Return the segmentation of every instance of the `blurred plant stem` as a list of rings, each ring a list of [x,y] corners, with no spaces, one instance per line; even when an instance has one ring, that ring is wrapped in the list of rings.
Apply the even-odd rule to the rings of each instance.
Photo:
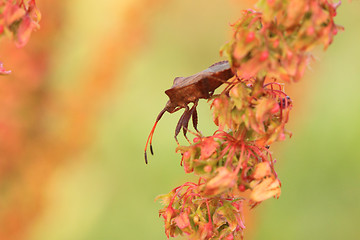
[[[16,49],[9,43],[3,42],[1,48],[2,55],[14,73],[0,82],[0,101],[1,105],[0,114],[0,159],[0,239],[13,240],[27,239],[28,230],[45,209],[44,194],[48,181],[57,167],[66,163],[68,159],[76,159],[76,155],[87,147],[94,137],[94,120],[99,110],[102,100],[106,97],[117,82],[116,76],[120,73],[125,72],[127,64],[141,48],[146,39],[147,19],[152,10],[165,1],[159,0],[143,0],[133,1],[121,2],[121,7],[110,9],[116,13],[121,10],[125,15],[118,14],[117,22],[126,24],[119,28],[115,22],[113,27],[101,36],[101,41],[95,43],[90,39],[93,51],[87,53],[88,64],[77,75],[65,74],[66,78],[74,82],[82,80],[81,84],[66,92],[60,92],[51,87],[54,77],[54,66],[50,63],[55,63],[54,54],[59,44],[68,44],[62,36],[69,25],[65,25],[67,13],[65,9],[70,9],[74,2],[68,1],[46,1],[40,0],[37,4],[43,15],[41,29],[33,34],[28,45],[25,49]],[[96,18],[90,18],[88,25],[95,24]],[[107,13],[98,13],[106,16]]]

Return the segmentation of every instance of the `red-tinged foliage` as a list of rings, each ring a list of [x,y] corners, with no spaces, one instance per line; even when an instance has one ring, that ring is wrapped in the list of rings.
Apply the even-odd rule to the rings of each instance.
[[[243,12],[243,17],[233,25],[234,29],[234,37],[228,44],[224,46],[223,51],[230,58],[238,76],[243,78],[262,77],[264,76],[273,77],[286,82],[297,81],[302,77],[311,57],[308,51],[312,49],[315,45],[323,44],[326,49],[331,43],[338,30],[342,30],[343,27],[336,25],[333,19],[336,14],[336,9],[339,4],[332,4],[325,0],[297,1],[267,1],[263,0],[259,2],[258,6],[263,9],[263,13],[250,10]],[[256,40],[249,41],[249,34],[254,35]]]
[[[221,194],[226,191],[228,191],[234,187],[237,181],[238,176],[236,172],[233,172],[229,170],[225,167],[220,167],[218,168],[217,168],[214,176],[208,181],[206,183],[203,189],[203,191],[206,196],[215,196]]]
[[[281,189],[280,187],[281,185],[279,180],[273,177],[269,177],[259,181],[255,180],[253,181],[251,185],[252,191],[250,197],[251,200],[255,202],[260,202],[265,200],[271,197],[275,197],[277,198],[279,197],[281,193]]]
[[[261,179],[265,177],[270,176],[272,175],[272,171],[269,162],[262,162],[258,164],[257,164],[251,177],[257,180]]]
[[[341,27],[335,25],[333,18],[336,14],[337,5],[325,0],[294,1],[260,0],[258,4],[264,11],[246,10],[238,21],[233,26],[234,30],[233,39],[223,47],[221,52],[227,55],[233,71],[235,75],[221,93],[210,98],[214,122],[219,128],[212,136],[203,137],[199,134],[189,146],[179,146],[176,151],[182,153],[182,163],[186,173],[193,172],[200,177],[199,183],[185,184],[172,191],[172,201],[164,203],[165,207],[160,211],[160,215],[166,215],[166,210],[170,207],[180,211],[173,217],[171,228],[165,223],[167,237],[171,229],[172,236],[186,234],[191,239],[242,239],[244,227],[242,203],[247,202],[252,208],[269,198],[278,198],[281,193],[281,184],[274,167],[274,161],[269,150],[271,143],[285,140],[286,135],[292,136],[285,128],[293,103],[284,90],[285,83],[300,80],[311,58],[310,50],[317,45],[323,44],[326,49],[332,41],[334,36]]]
[[[191,234],[191,227],[189,217],[187,212],[182,212],[182,213],[178,215],[175,219],[175,222],[178,227],[185,233],[187,234]]]
[[[223,239],[228,236],[234,234],[240,236],[242,231],[245,227],[241,217],[242,204],[243,198],[237,198],[205,197],[206,193],[201,190],[204,183],[185,183],[185,184],[173,190],[170,194],[159,196],[158,199],[161,199],[168,206],[158,212],[164,218],[165,224],[165,232],[168,237],[173,237],[179,234],[184,234],[188,235],[190,239],[210,239],[214,238]]]
[[[164,195],[160,197],[166,207],[159,211],[161,215],[166,218],[166,233],[170,235],[186,233],[190,239],[223,239],[228,236],[237,236],[236,239],[242,235],[242,232],[245,227],[242,220],[242,212],[241,208],[244,197],[241,193],[248,189],[257,188],[254,200],[265,199],[265,197],[277,196],[280,193],[274,189],[257,185],[261,180],[269,178],[276,178],[276,174],[273,169],[271,156],[267,149],[262,147],[257,146],[255,141],[248,142],[245,135],[234,136],[223,131],[219,131],[212,136],[200,139],[189,147],[181,146],[176,150],[183,154],[183,162],[186,172],[194,171],[196,174],[201,176],[199,184],[187,183],[175,189],[168,195]],[[226,205],[224,201],[221,207],[217,206],[214,210],[209,211],[214,214],[212,217],[213,227],[217,232],[210,228],[210,222],[199,224],[199,228],[194,228],[192,233],[189,229],[187,224],[180,220],[186,219],[182,214],[188,214],[190,221],[190,226],[192,226],[191,221],[193,214],[191,212],[182,212],[182,209],[199,209],[199,198],[209,200],[210,204],[212,199],[231,200],[231,205]],[[172,224],[169,223],[169,216],[168,212],[170,207],[180,210],[181,215],[171,218],[178,219]],[[205,238],[204,232],[207,226],[213,235],[209,238]],[[208,145],[212,150],[210,156],[207,151],[202,151]],[[213,150],[213,146],[217,146],[217,149]],[[236,153],[240,151],[239,155]]]
[[[9,0],[0,2],[0,18],[1,34],[5,34],[14,39],[17,47],[23,47],[28,41],[31,34],[34,30],[39,29],[39,23],[41,16],[39,11],[36,6],[35,0],[19,0],[15,1]]]
[[[279,102],[283,101],[282,99],[288,96],[280,90],[277,90],[265,87],[259,90],[253,88],[252,84],[239,83],[230,90],[230,92],[223,92],[213,100],[219,102],[218,106],[212,104],[214,120],[218,123],[220,129],[227,129],[240,130],[244,128],[247,130],[247,134],[248,140],[252,141],[261,140],[265,146],[273,142],[282,139],[281,135],[290,134],[284,129],[284,125],[288,122],[288,115],[292,107],[288,104],[284,107],[279,106]]]

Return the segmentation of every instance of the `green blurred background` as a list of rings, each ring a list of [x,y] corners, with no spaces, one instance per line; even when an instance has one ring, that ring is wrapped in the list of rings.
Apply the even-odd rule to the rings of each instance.
[[[60,131],[73,132],[61,140],[72,150],[54,165],[42,180],[41,208],[26,229],[25,240],[166,239],[162,219],[158,218],[158,211],[162,206],[153,200],[157,195],[168,192],[193,176],[186,176],[180,165],[180,156],[175,153],[174,129],[181,113],[165,114],[157,127],[153,141],[155,156],[149,156],[149,164],[145,166],[143,152],[146,139],[157,115],[168,100],[163,91],[170,88],[174,77],[190,75],[204,69],[220,59],[218,50],[231,36],[230,24],[237,20],[242,10],[252,7],[254,1],[158,0],[120,0],[88,1],[74,0],[62,2],[60,7],[51,15],[46,11],[53,7],[51,2],[39,1],[39,7],[43,15],[41,24],[46,25],[46,20],[55,22],[52,27],[48,69],[44,75],[46,90],[53,100],[61,99],[56,109],[66,109],[63,114],[79,114],[79,123],[75,124],[76,129],[65,130],[67,125],[60,120],[55,110],[48,111],[44,123],[54,136]],[[244,239],[359,239],[360,203],[360,97],[360,60],[360,26],[360,1],[345,2],[338,8],[337,23],[345,27],[345,31],[338,34],[333,43],[324,54],[321,48],[314,50],[316,61],[312,62],[302,82],[287,86],[286,90],[293,99],[294,106],[287,129],[293,132],[293,137],[275,145],[272,150],[277,162],[277,171],[282,182],[282,194],[279,200],[269,199],[250,212]],[[215,129],[207,103],[202,101],[199,107],[199,128],[205,134],[211,134]],[[25,49],[44,44],[40,30],[34,33]],[[92,94],[77,98],[77,90],[87,86]],[[81,144],[66,144],[82,136]],[[93,71],[99,66],[106,70]],[[7,59],[1,54],[2,60],[6,63]],[[84,125],[89,127],[78,131]],[[12,67],[13,72],[21,71]]]

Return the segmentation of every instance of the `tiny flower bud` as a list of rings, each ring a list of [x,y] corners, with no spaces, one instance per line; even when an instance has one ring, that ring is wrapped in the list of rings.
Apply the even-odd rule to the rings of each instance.
[[[188,151],[183,154],[183,159],[185,159],[189,158],[191,154],[190,155],[190,151],[189,153]]]
[[[286,135],[283,133],[281,133],[278,138],[279,141],[282,141],[286,139]]]
[[[210,173],[212,170],[212,166],[208,165],[204,167],[204,171],[208,173]]]
[[[235,87],[231,89],[230,92],[230,96],[237,98],[240,96],[239,92],[238,87]]]
[[[221,102],[219,98],[216,98],[213,103],[213,104],[216,108],[220,107],[220,102]]]
[[[239,191],[244,192],[246,189],[245,185],[241,184],[240,184],[238,188],[239,188]]]
[[[315,30],[313,26],[310,26],[306,31],[307,35],[311,36],[312,35],[314,34]]]
[[[242,169],[245,169],[247,166],[247,161],[244,161],[242,164]]]
[[[199,137],[195,137],[193,140],[194,144],[195,143],[200,141],[200,138]]]
[[[246,37],[246,38],[245,42],[248,43],[249,43],[255,39],[255,33],[253,32],[249,32]]]
[[[278,47],[280,42],[279,41],[277,38],[273,43],[273,47],[276,48]]]
[[[269,54],[269,52],[267,51],[263,51],[260,55],[260,61],[264,61],[268,58]]]
[[[333,35],[335,35],[339,32],[338,31],[336,27],[335,28],[334,27],[332,31]]]

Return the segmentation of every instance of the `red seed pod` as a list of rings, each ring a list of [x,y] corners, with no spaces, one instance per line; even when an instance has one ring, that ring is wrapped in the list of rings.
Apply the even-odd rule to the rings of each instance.
[[[252,42],[255,38],[255,33],[253,32],[249,32],[246,37],[246,38],[245,42],[248,43]]]
[[[269,56],[269,52],[267,51],[263,51],[262,53],[261,51],[260,57],[261,58],[258,60],[263,61],[267,60],[268,56]]]
[[[242,184],[241,183],[238,187],[239,191],[244,192],[246,190],[246,186]]]
[[[212,170],[212,166],[208,165],[204,167],[204,171],[208,173],[210,173]]]
[[[315,30],[313,26],[309,26],[311,27],[307,28],[306,33],[307,35],[312,36],[315,32]]]

